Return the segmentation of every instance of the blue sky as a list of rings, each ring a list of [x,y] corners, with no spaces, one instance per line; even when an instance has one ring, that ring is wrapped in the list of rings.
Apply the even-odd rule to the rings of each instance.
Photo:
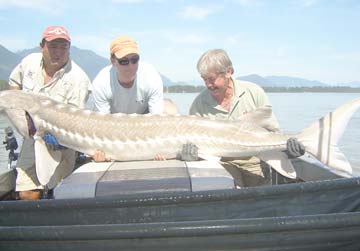
[[[262,76],[277,75],[299,77],[331,84],[343,82],[360,81],[360,0],[216,0],[212,1],[151,0],[106,0],[100,1],[54,0],[0,0],[1,17],[0,44],[14,52],[23,49],[32,48],[38,45],[43,29],[49,25],[63,25],[67,27],[72,37],[72,44],[83,49],[89,49],[104,57],[108,57],[110,40],[119,35],[126,34],[134,37],[139,43],[142,59],[153,64],[160,72],[174,81],[196,80],[200,79],[196,70],[196,62],[203,52],[212,48],[223,48],[229,53],[235,68],[235,77],[255,73]]]

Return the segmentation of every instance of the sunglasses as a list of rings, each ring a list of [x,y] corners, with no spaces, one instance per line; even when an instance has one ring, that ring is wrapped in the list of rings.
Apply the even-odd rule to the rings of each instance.
[[[129,65],[130,61],[132,65],[133,64],[139,63],[138,62],[140,58],[139,56],[135,56],[131,58],[122,58],[120,59],[116,58],[117,61],[120,65],[124,66]]]

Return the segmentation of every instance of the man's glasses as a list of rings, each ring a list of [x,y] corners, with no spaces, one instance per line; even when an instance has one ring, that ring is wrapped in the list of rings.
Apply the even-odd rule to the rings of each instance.
[[[139,56],[135,56],[131,58],[122,58],[120,59],[116,58],[117,61],[120,65],[124,66],[129,65],[130,61],[132,65],[133,64],[139,63],[138,62],[140,58]]]

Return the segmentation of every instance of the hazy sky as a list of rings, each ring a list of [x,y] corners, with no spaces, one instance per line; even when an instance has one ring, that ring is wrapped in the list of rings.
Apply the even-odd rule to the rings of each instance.
[[[0,44],[14,52],[18,50],[32,48],[38,45],[43,29],[49,25],[63,25],[68,28],[72,38],[72,44],[83,49],[89,49],[104,57],[108,57],[110,40],[119,35],[126,34],[134,37],[139,43],[142,59],[153,64],[160,72],[174,81],[199,79],[196,69],[196,62],[202,53],[211,48],[223,48],[229,53],[235,68],[235,77],[255,73],[262,76],[275,75],[284,75],[322,81],[331,84],[341,82],[360,81],[360,0],[216,0],[212,1],[202,0],[195,1],[167,0],[122,0],[83,1],[71,0],[0,0]]]

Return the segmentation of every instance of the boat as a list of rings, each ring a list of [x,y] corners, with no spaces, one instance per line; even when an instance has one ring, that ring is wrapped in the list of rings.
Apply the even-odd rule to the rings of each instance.
[[[218,165],[207,161],[189,162],[174,160],[165,161],[144,161],[97,163],[90,162],[80,167],[60,184],[54,191],[54,199],[49,199],[34,201],[0,201],[0,250],[169,250],[327,250],[360,250],[360,178],[346,178],[332,177],[331,179],[292,183],[282,182],[274,177],[272,185],[255,187],[236,187],[231,176]]]
[[[8,198],[12,190],[14,190],[15,186],[15,182],[16,178],[15,170],[13,169],[0,168],[0,199]]]

